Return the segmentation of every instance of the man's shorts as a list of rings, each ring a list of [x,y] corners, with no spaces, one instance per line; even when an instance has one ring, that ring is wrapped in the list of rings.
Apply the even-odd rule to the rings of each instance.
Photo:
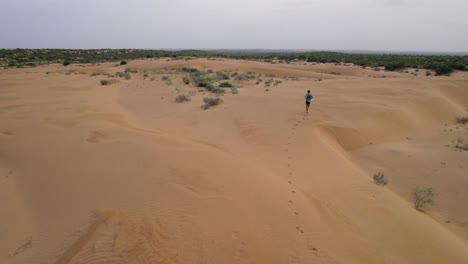
[[[310,104],[311,102],[306,101],[306,105],[309,106],[310,106]]]

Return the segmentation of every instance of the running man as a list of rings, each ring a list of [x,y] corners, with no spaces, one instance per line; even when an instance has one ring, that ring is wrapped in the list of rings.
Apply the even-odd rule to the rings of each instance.
[[[306,106],[306,113],[308,114],[309,107],[312,99],[313,97],[313,96],[310,92],[310,90],[308,90],[306,96],[305,94]]]

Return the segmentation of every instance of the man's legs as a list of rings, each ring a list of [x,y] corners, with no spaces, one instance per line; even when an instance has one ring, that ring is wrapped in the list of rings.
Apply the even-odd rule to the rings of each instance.
[[[310,103],[306,103],[306,112],[307,114],[309,109]]]

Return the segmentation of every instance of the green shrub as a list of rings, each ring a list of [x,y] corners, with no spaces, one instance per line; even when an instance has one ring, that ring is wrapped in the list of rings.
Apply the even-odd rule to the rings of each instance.
[[[234,87],[234,85],[232,83],[228,82],[223,82],[219,84],[219,87]]]
[[[181,103],[183,102],[190,101],[190,96],[183,94],[181,94],[177,96],[175,100],[176,100],[177,103]]]
[[[70,65],[70,61],[64,61],[63,64],[63,66],[67,66]]]
[[[468,117],[460,117],[462,118],[458,118],[457,117],[456,122],[460,124],[464,124],[468,123]]]
[[[214,87],[209,91],[216,94],[221,94],[225,93],[225,90],[222,88]]]
[[[433,204],[436,194],[433,190],[431,186],[426,188],[415,188],[413,191],[413,199],[415,207],[418,211],[424,212],[424,210],[427,204],[428,205]]]
[[[127,63],[128,62],[124,60],[120,62],[120,65],[126,65]]]
[[[209,109],[210,107],[218,105],[222,103],[224,101],[221,98],[217,97],[206,97],[203,99],[204,105],[202,105],[202,108],[205,109]]]
[[[108,85],[115,83],[116,83],[116,80],[102,80],[100,81],[101,85],[105,86]]]
[[[226,80],[230,79],[229,75],[225,73],[220,72],[216,72],[216,74],[215,78],[218,80]]]
[[[426,76],[428,76],[432,75],[430,71],[426,71]]]
[[[195,68],[194,68],[185,67],[181,68],[181,71],[190,73],[194,73],[199,72],[199,70]]]
[[[182,79],[185,84],[188,85],[190,83],[190,79],[187,77],[183,77]]]
[[[163,77],[162,75],[162,80],[165,81],[171,81],[171,78],[169,76],[165,75]]]
[[[146,72],[145,71],[143,75],[144,79],[145,79],[149,77],[148,73]]]
[[[374,182],[378,185],[383,186],[387,185],[388,182],[386,178],[385,177],[383,172],[378,172],[373,175]]]
[[[465,144],[463,139],[459,138],[457,141],[457,144],[455,146],[456,148],[461,150],[468,151],[468,144]]]

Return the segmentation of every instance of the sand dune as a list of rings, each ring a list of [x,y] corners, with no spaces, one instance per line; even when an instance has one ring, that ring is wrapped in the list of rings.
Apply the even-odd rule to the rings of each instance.
[[[458,73],[451,77],[438,77],[373,71],[353,66],[278,64],[231,60],[209,60],[171,61],[161,60],[130,61],[125,67],[107,63],[97,66],[52,66],[0,70],[0,201],[2,216],[0,223],[0,263],[360,263],[468,263],[468,153],[454,148],[456,139],[468,140],[468,125],[455,124],[455,118],[467,114],[464,108],[468,106],[467,73]],[[265,91],[264,82],[234,81],[240,93],[223,95],[224,103],[209,110],[201,110],[202,99],[209,94],[182,82],[182,73],[174,74],[169,70],[183,67],[262,74],[263,81],[270,78],[283,81]],[[416,187],[433,187],[438,194],[434,205],[424,213],[414,210],[410,191]],[[137,70],[130,80],[119,79],[117,83],[102,87],[98,81],[109,77],[89,75],[96,72],[113,74],[126,68]],[[384,171],[390,185],[381,188],[372,182],[372,173]],[[308,88],[314,95],[310,114],[305,116],[303,97]],[[178,92],[191,92],[191,101],[180,104],[174,102]],[[172,85],[162,81],[162,75],[171,75]]]

